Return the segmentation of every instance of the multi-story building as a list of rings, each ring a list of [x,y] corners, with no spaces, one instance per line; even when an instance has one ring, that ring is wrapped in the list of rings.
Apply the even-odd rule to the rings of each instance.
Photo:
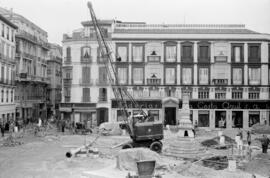
[[[43,119],[47,117],[47,108],[46,93],[48,84],[46,59],[47,59],[49,48],[47,37],[47,32],[42,29],[24,17],[11,11],[1,8],[0,9],[0,13],[16,25],[19,26],[15,37],[16,39],[16,76],[15,80],[16,88],[15,92],[16,112],[16,118],[26,120],[30,120],[35,121],[39,116]]]
[[[232,128],[236,127],[247,128],[257,123],[269,122],[269,113],[270,109],[269,96],[270,75],[269,71],[270,59],[270,35],[256,32],[248,29],[243,25],[208,25],[176,24],[172,25],[137,23],[130,23],[110,21],[101,21],[100,24],[103,28],[116,59],[114,63],[120,84],[126,88],[143,109],[152,113],[156,119],[163,121],[164,125],[172,125],[177,124],[177,118],[181,116],[182,100],[182,93],[189,93],[191,113],[190,117],[193,122],[197,122],[199,127],[221,128],[220,127]],[[83,29],[74,32],[71,37],[64,35],[63,44],[64,59],[63,68],[63,96],[61,108],[62,116],[78,121],[87,118],[98,124],[104,121],[116,122],[122,119],[120,109],[112,93],[111,87],[107,81],[106,72],[100,56],[93,28],[91,22],[82,22]],[[128,101],[129,110],[135,115],[139,110]]]
[[[4,122],[5,123],[10,121],[14,121],[15,115],[15,108],[14,95],[15,87],[14,83],[15,75],[15,32],[17,28],[17,26],[15,25],[7,19],[0,14],[0,69],[0,93],[0,123]]]
[[[53,115],[57,118],[60,118],[59,105],[61,102],[62,79],[62,47],[56,44],[50,44],[49,58],[47,61],[47,74],[50,83],[48,87],[48,98],[49,96],[48,111],[47,116],[49,117]]]

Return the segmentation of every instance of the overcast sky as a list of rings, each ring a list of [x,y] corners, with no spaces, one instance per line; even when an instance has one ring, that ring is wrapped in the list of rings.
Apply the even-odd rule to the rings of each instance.
[[[270,33],[270,0],[92,0],[93,7],[98,19],[115,19],[123,21],[143,21],[149,23],[159,23],[174,24],[178,23],[195,24],[245,24],[247,28],[263,33]],[[70,33],[76,29],[81,28],[80,21],[90,20],[90,15],[87,6],[87,0],[0,0],[0,6],[9,9],[13,8],[13,11],[22,15],[30,20],[48,32],[48,36],[49,42],[61,44],[62,37],[63,33]]]

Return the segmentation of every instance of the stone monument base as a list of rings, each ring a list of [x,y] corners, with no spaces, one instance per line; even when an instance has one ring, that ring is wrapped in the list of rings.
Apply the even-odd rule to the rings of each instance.
[[[194,138],[195,136],[193,130],[189,129],[185,129],[181,128],[180,129],[177,134],[177,136],[182,138],[185,137]]]

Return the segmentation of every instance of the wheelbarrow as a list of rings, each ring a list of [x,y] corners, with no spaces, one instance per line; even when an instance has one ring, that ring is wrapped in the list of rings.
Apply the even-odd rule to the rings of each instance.
[[[156,162],[155,160],[145,160],[143,161],[139,161],[135,162],[137,163],[137,175],[131,176],[129,172],[128,175],[126,178],[161,178],[161,176],[159,175],[154,175],[155,168]]]

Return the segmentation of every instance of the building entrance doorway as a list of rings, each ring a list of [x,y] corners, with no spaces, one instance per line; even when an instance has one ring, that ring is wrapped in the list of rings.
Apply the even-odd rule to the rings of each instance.
[[[232,127],[235,128],[243,128],[243,112],[241,111],[232,111]]]
[[[218,128],[226,128],[226,111],[216,111],[215,114],[216,118],[215,119],[215,127]]]
[[[176,108],[174,107],[165,107],[165,114],[164,123],[165,127],[167,125],[176,125]]]

